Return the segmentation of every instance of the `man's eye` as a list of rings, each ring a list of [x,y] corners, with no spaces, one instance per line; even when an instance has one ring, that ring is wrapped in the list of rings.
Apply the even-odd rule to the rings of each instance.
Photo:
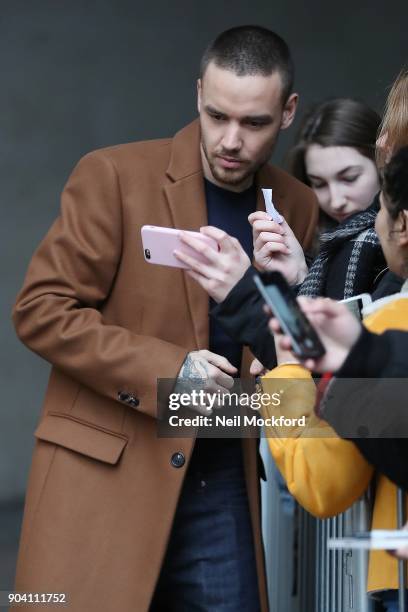
[[[216,114],[212,113],[211,112],[210,117],[216,121],[221,121],[223,118],[224,117],[220,114]]]

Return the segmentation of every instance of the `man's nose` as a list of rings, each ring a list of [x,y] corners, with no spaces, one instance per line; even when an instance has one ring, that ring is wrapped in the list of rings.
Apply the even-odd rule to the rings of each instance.
[[[239,126],[232,124],[226,126],[224,134],[222,139],[222,143],[223,148],[227,151],[239,151],[242,146],[242,139]]]

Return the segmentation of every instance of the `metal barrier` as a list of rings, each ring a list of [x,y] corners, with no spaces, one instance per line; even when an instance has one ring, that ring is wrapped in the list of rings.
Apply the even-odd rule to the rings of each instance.
[[[282,490],[274,476],[276,468],[267,447],[267,443],[264,438],[261,442],[261,453],[263,457],[269,482],[262,484],[263,531],[265,547],[269,595],[271,612],[374,612],[375,606],[366,593],[368,554],[363,551],[329,551],[326,544],[328,537],[339,537],[369,528],[370,508],[369,496],[367,495],[342,514],[330,519],[318,520],[314,518],[293,501],[293,506],[290,512],[287,497],[282,504]]]
[[[363,531],[369,529],[369,501],[365,498],[357,502],[349,509],[336,517],[324,520],[316,520],[316,547],[317,551],[316,592],[316,612],[371,612],[375,609],[373,603],[366,595],[368,555],[366,551],[347,550],[329,551],[326,544],[328,537],[340,537],[351,534],[356,531]]]

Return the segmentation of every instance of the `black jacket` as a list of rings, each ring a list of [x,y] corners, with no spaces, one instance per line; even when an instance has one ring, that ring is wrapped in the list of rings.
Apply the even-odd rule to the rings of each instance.
[[[321,414],[341,437],[350,437],[367,460],[376,468],[401,487],[408,491],[408,332],[392,330],[378,335],[364,329],[359,339],[351,351],[342,368],[337,372],[335,384],[330,388],[327,399],[322,406]],[[355,387],[354,394],[352,381],[358,378]],[[365,384],[361,386],[361,378],[367,378]],[[345,411],[345,398],[349,407]]]
[[[253,282],[253,276],[259,272],[251,266],[242,278],[233,288],[223,302],[211,309],[210,316],[215,317],[229,335],[238,342],[249,347],[254,354],[266,368],[271,369],[276,366],[276,356],[274,342],[268,327],[268,316],[263,312],[264,301]],[[259,275],[265,280],[266,274]]]

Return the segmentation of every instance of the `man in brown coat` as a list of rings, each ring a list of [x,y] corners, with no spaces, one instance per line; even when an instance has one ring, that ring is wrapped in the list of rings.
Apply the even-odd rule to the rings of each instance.
[[[285,173],[267,163],[280,130],[292,124],[298,97],[291,92],[293,72],[288,46],[274,33],[259,27],[239,27],[221,34],[204,55],[198,87],[199,118],[169,139],[126,144],[89,153],[77,164],[64,190],[60,215],[35,253],[14,310],[14,323],[21,340],[53,365],[39,427],[28,487],[17,571],[16,590],[22,592],[65,593],[70,610],[77,612],[214,611],[254,612],[268,610],[261,536],[257,445],[255,440],[201,441],[193,452],[194,439],[157,437],[157,378],[174,379],[199,372],[210,382],[234,375],[241,364],[241,348],[224,341],[208,321],[208,296],[180,269],[150,265],[144,260],[139,228],[145,224],[196,230],[217,218],[223,230],[232,231],[231,223],[239,218],[236,235],[250,251],[251,231],[246,214],[264,207],[260,187],[272,187],[275,206],[285,217],[305,249],[311,244],[318,211],[312,191]],[[241,371],[245,371],[248,355],[243,355]],[[227,213],[232,202],[234,215]]]

